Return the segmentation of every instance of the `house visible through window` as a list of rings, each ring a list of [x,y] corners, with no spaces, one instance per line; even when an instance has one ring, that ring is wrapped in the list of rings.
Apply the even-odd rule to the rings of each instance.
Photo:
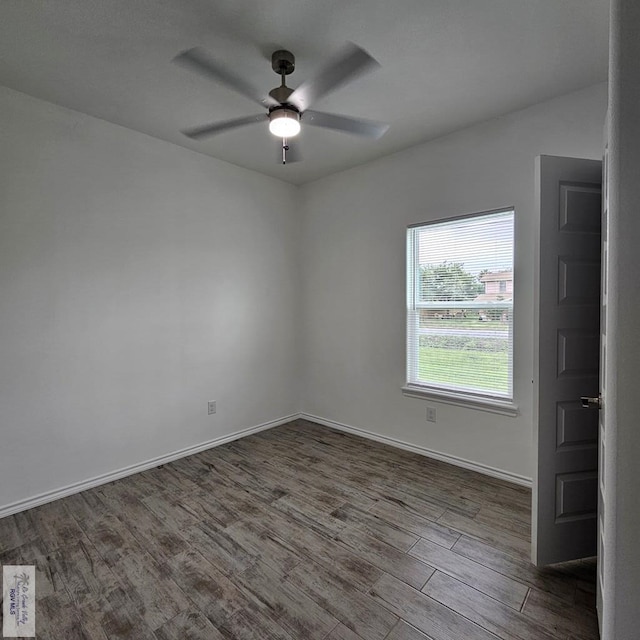
[[[514,280],[513,273],[514,211],[509,209],[413,226],[408,229],[407,308],[407,388],[442,395],[473,397],[504,401],[512,401],[513,308]]]

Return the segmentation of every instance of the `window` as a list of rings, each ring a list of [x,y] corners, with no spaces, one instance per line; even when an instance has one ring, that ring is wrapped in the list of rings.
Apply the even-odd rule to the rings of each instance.
[[[409,227],[407,237],[407,359],[408,381],[403,390],[411,395],[432,395],[482,407],[512,407],[513,290],[514,210],[510,209],[484,213]]]

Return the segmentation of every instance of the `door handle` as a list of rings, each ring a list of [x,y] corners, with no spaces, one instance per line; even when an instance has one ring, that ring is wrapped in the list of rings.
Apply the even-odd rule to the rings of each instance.
[[[602,396],[598,395],[597,397],[581,396],[581,403],[583,408],[595,408],[602,409]]]

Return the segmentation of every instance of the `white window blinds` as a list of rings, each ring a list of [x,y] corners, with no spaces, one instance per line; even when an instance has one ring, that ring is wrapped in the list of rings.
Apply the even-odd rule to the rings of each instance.
[[[506,400],[512,400],[514,275],[513,268],[514,228],[514,211],[509,209],[409,227],[407,238],[407,356],[408,386],[425,390]]]

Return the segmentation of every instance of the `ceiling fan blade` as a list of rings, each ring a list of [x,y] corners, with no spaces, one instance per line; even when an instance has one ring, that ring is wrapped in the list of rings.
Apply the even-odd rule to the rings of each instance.
[[[353,118],[335,114],[307,110],[302,115],[302,123],[310,125],[337,130],[352,134],[375,139],[379,138],[389,129],[389,124],[369,120]]]
[[[182,52],[173,59],[173,62],[222,84],[244,96],[265,107],[276,106],[281,104],[269,95],[263,95],[254,87],[249,83],[238,77],[233,73],[217,63],[206,50],[200,47],[196,47]]]
[[[183,134],[193,139],[200,139],[221,133],[228,130],[236,128],[256,122],[265,121],[267,118],[266,114],[260,114],[209,124],[203,125],[184,130],[181,130]]]
[[[353,43],[349,43],[341,53],[333,59],[329,61],[315,78],[302,84],[291,94],[288,101],[302,111],[308,108],[313,102],[335,90],[346,83],[380,66],[378,62],[365,51]]]
[[[293,141],[287,139],[286,144],[287,148],[283,151],[283,141],[281,140],[278,147],[278,162],[281,164],[290,164],[300,162],[302,159],[299,140]]]

